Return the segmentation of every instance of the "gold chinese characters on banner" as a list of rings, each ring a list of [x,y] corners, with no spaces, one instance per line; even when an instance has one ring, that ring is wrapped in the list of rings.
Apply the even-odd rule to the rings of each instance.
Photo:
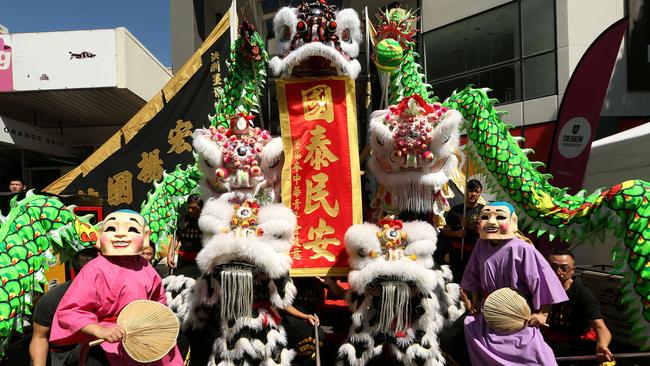
[[[294,233],[294,242],[290,252],[293,262],[292,276],[339,275],[347,273],[347,255],[343,243],[343,237],[348,227],[361,222],[360,174],[356,128],[356,109],[354,93],[354,83],[349,79],[338,77],[297,80],[280,80],[276,82],[279,105],[282,134],[286,163],[283,169],[283,180],[282,189],[283,203],[293,210],[297,218],[297,228]]]

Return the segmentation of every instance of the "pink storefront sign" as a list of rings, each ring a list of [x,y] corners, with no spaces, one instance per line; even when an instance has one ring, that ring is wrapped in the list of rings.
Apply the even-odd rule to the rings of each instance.
[[[0,37],[0,92],[5,91],[13,91],[12,65],[12,50],[10,46],[5,43],[5,38]]]

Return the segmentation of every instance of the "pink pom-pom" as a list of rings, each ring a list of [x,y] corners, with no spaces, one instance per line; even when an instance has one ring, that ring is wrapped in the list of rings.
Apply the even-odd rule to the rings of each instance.
[[[219,178],[224,179],[228,177],[228,173],[226,169],[223,168],[219,168],[215,170],[215,175]]]

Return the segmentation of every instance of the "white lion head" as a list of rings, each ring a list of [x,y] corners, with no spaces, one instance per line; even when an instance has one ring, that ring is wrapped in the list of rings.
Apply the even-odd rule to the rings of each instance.
[[[199,158],[198,165],[204,176],[201,189],[204,191],[204,195],[208,197],[229,192],[242,192],[254,196],[261,187],[274,187],[279,185],[279,179],[283,154],[280,139],[273,141],[269,132],[250,125],[245,116],[238,116],[238,120],[233,123],[234,127],[227,129],[223,127],[211,127],[207,129],[196,129],[193,134],[193,147]]]
[[[280,204],[260,205],[258,201],[250,199],[240,203],[233,204],[221,199],[214,198],[207,201],[199,219],[199,226],[204,233],[203,248],[197,256],[196,261],[202,273],[206,276],[219,279],[222,272],[247,272],[255,281],[267,283],[270,299],[277,306],[284,307],[292,301],[295,290],[288,277],[292,262],[289,253],[297,220],[291,210]]]
[[[434,196],[447,181],[459,162],[456,152],[459,144],[459,130],[462,119],[460,112],[443,107],[440,103],[428,104],[418,94],[404,99],[397,105],[385,110],[376,111],[372,114],[369,128],[371,152],[369,167],[378,182],[384,186],[391,195],[393,207],[401,211],[429,212],[434,211]]]
[[[309,76],[315,73],[319,75],[327,74],[328,70],[333,74],[350,77],[355,80],[361,70],[361,66],[356,59],[359,53],[359,45],[362,37],[359,16],[353,9],[345,9],[337,11],[335,5],[329,5],[322,1],[312,1],[300,5],[296,8],[285,7],[279,10],[274,18],[274,31],[279,42],[278,56],[274,57],[270,62],[270,67],[275,75],[284,77],[295,76]]]

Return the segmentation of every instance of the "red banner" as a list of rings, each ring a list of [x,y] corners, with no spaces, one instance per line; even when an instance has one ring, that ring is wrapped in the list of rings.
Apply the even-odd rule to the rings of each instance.
[[[558,122],[556,126],[556,136],[550,161],[549,170],[553,177],[552,184],[557,186],[570,188],[571,193],[576,193],[581,187],[589,156],[591,144],[595,136],[599,121],[602,107],[621,42],[629,21],[625,18],[615,23],[606,30],[595,40],[584,54],[575,69],[568,84],[558,112]]]
[[[282,178],[282,202],[292,209],[298,220],[294,241],[290,254],[293,260],[292,276],[341,275],[347,273],[347,255],[344,244],[344,234],[351,225],[362,222],[360,174],[356,125],[356,103],[353,80],[341,77],[329,77],[292,80],[278,80],[276,84],[285,157]]]

